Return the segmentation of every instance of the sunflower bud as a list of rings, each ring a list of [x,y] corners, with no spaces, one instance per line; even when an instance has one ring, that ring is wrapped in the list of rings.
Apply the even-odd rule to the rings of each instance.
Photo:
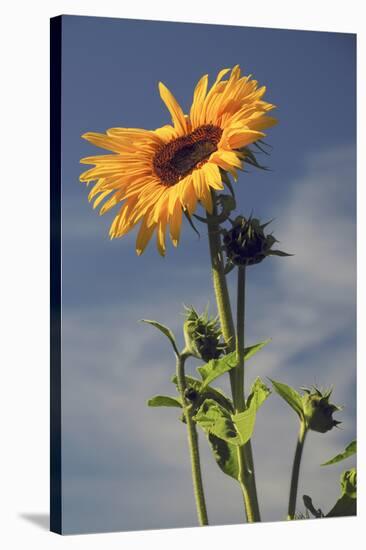
[[[288,256],[292,255],[278,250],[272,250],[272,247],[277,241],[272,234],[265,235],[264,229],[270,222],[261,224],[259,220],[255,218],[246,218],[239,216],[233,221],[233,227],[229,230],[224,232],[223,240],[226,253],[229,263],[239,266],[246,266],[258,264],[268,256],[272,255],[283,256]]]
[[[302,398],[303,410],[307,426],[311,430],[324,433],[341,423],[338,421],[333,419],[333,413],[342,409],[334,404],[330,404],[329,400],[332,390],[329,390],[323,393],[319,389],[314,386],[313,390],[307,388],[303,388],[305,392]]]
[[[210,318],[206,312],[201,315],[198,314],[193,307],[186,308],[186,319],[184,323],[184,334],[187,351],[194,356],[207,362],[212,359],[216,359],[224,352],[225,345],[222,341],[222,333],[219,324],[218,318]]]

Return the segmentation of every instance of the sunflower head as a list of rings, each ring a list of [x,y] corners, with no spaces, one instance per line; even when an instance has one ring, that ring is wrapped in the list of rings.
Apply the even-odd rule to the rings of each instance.
[[[222,334],[219,323],[218,318],[209,317],[207,311],[200,315],[196,311],[192,306],[186,309],[186,319],[183,326],[186,348],[186,350],[194,356],[207,362],[212,359],[217,359],[225,351],[226,347],[222,340]]]
[[[108,154],[91,156],[81,159],[82,164],[95,165],[81,174],[80,181],[93,185],[88,196],[94,208],[100,208],[100,215],[116,208],[109,234],[111,238],[122,237],[139,224],[136,243],[137,254],[141,254],[155,233],[160,254],[164,256],[166,249],[166,235],[168,231],[174,247],[179,243],[183,212],[189,216],[193,214],[200,203],[210,214],[213,209],[213,192],[223,190],[222,173],[230,174],[236,179],[245,162],[252,163],[248,146],[261,140],[265,135],[264,130],[274,125],[276,120],[268,114],[275,106],[263,100],[265,87],[259,87],[257,82],[249,76],[242,76],[238,65],[231,69],[224,69],[220,71],[212,85],[208,86],[208,75],[203,75],[195,87],[191,107],[185,112],[173,95],[164,84],[159,83],[160,95],[170,114],[172,122],[154,130],[134,128],[111,128],[104,133],[88,132],[81,136],[94,145],[107,150]]]
[[[237,266],[246,266],[258,264],[268,256],[272,255],[283,256],[290,256],[290,254],[277,250],[272,250],[273,245],[278,242],[272,234],[265,234],[264,230],[269,222],[263,224],[256,218],[247,218],[240,216],[233,221],[232,228],[224,231],[223,241],[227,257],[230,263]]]
[[[314,386],[313,388],[302,388],[305,392],[302,398],[303,411],[307,427],[311,430],[324,433],[330,430],[340,424],[340,422],[333,419],[333,415],[336,411],[340,411],[341,407],[331,404],[329,401],[332,391],[331,389],[323,392],[318,388]]]

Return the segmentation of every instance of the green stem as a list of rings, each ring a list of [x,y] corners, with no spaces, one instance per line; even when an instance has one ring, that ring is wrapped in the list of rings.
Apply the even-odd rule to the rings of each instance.
[[[236,399],[238,410],[238,412],[242,412],[245,408],[244,372],[245,356],[244,352],[245,344],[245,335],[244,331],[245,317],[245,293],[246,271],[246,267],[238,267],[237,288],[237,335],[236,342],[237,370],[237,394]]]
[[[295,453],[292,471],[291,483],[290,490],[288,510],[288,520],[293,520],[295,516],[297,494],[300,468],[304,444],[307,432],[307,428],[305,422],[301,421]]]
[[[213,200],[214,208],[212,214],[207,213],[209,243],[211,260],[213,284],[222,331],[224,339],[227,344],[229,351],[235,351],[235,331],[230,302],[230,300],[224,268],[223,254],[221,249],[220,228],[216,222],[217,210],[215,194],[213,192]],[[239,448],[238,452],[239,474],[239,481],[241,488],[248,522],[260,521],[260,516],[255,482],[254,473],[254,467],[250,440],[245,446]],[[243,410],[243,403],[245,408],[244,383],[244,363],[241,375],[239,369],[235,368],[230,371],[230,382],[233,399],[234,407],[236,411]],[[243,300],[239,300],[243,305],[243,311],[242,322],[244,327],[244,305]],[[244,339],[244,329],[241,333]]]
[[[194,493],[199,523],[202,526],[208,525],[208,518],[203,486],[202,475],[201,471],[199,450],[198,437],[196,426],[192,418],[191,407],[185,396],[186,385],[184,367],[187,356],[183,353],[177,356],[176,369],[178,387],[182,401],[183,411],[186,422],[189,448],[190,454],[192,474]]]
[[[237,287],[237,332],[236,345],[237,363],[236,406],[237,413],[245,410],[246,406],[245,397],[245,299],[246,271],[246,267],[238,266]],[[260,521],[260,515],[256,484],[251,442],[250,441],[239,449],[243,458],[239,465],[239,467],[242,462],[245,466],[244,470],[239,468],[240,482],[244,487],[247,503],[246,507],[248,517],[248,521],[253,522]]]

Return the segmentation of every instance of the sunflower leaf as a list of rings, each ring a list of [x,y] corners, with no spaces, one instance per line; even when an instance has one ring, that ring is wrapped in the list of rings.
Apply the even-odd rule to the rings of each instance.
[[[213,399],[206,399],[193,417],[195,421],[208,435],[211,434],[233,445],[240,446],[242,443],[241,439],[235,427],[234,421],[229,412]]]
[[[303,410],[301,395],[294,389],[286,384],[275,381],[269,378],[275,390],[290,406],[298,415],[302,420],[304,415]]]
[[[237,357],[236,352],[232,352],[218,359],[212,359],[207,363],[197,368],[198,371],[203,381],[203,386],[205,387],[217,378],[237,366]],[[249,359],[259,351],[271,341],[270,339],[245,348],[244,352],[245,360]]]
[[[248,441],[251,437],[254,429],[257,410],[263,403],[270,393],[270,391],[258,377],[253,384],[247,401],[248,409],[242,413],[231,417],[240,438],[240,444],[242,445]],[[238,480],[239,476],[239,469],[237,445],[223,439],[212,433],[208,433],[208,437],[213,453],[215,459],[218,465],[223,472],[234,479]]]
[[[240,437],[240,444],[243,445],[248,442],[251,438],[254,430],[257,409],[255,405],[252,405],[251,407],[240,413],[238,413],[232,416],[233,421],[236,429]]]
[[[162,324],[154,320],[152,320],[142,319],[141,321],[145,323],[149,324],[153,326],[159,330],[169,339],[176,354],[177,355],[179,355],[179,353],[176,342],[175,337],[173,333],[169,328]]]
[[[357,452],[357,444],[356,440],[353,440],[343,451],[335,456],[331,459],[320,465],[322,466],[331,465],[339,462],[351,456]]]
[[[210,433],[208,436],[208,439],[212,449],[214,457],[218,465],[223,472],[227,475],[237,480],[239,476],[238,451],[238,447]]]
[[[168,396],[161,395],[157,395],[147,400],[147,405],[151,407],[175,407],[182,408],[182,406],[181,402],[179,398]]]
[[[259,377],[257,377],[252,385],[250,393],[247,399],[247,409],[254,405],[257,411],[258,410],[271,393],[270,389],[267,387]]]
[[[197,368],[203,382],[203,387],[205,387],[217,378],[227,372],[236,367],[237,363],[236,352],[232,352],[218,359],[212,359],[207,363]]]

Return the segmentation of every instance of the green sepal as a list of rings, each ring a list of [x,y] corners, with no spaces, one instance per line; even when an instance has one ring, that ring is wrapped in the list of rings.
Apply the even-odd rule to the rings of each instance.
[[[280,250],[269,250],[267,253],[268,256],[276,256],[285,257],[294,256],[294,254],[290,254],[282,251]]]
[[[147,400],[147,405],[151,407],[175,407],[182,408],[182,405],[180,399],[175,397],[161,395],[157,395]]]
[[[195,226],[193,222],[192,218],[187,210],[184,207],[183,212],[191,227],[197,235],[200,240],[200,234],[196,227]]]
[[[176,354],[177,355],[179,355],[179,353],[173,332],[167,327],[164,325],[154,320],[152,320],[142,319],[141,321],[145,323],[149,324],[153,326],[159,330],[169,339]]]
[[[235,201],[235,192],[230,179],[226,171],[225,171],[220,168],[220,170],[221,178],[223,182],[228,188],[231,194]]]
[[[235,351],[216,359],[210,360],[209,362],[197,368],[198,371],[203,381],[203,385],[204,387],[212,382],[216,379],[237,366],[237,355]],[[271,341],[271,339],[267,339],[267,340],[246,348],[245,347],[244,354],[245,360],[249,359],[259,351]]]
[[[273,380],[269,378],[275,390],[290,406],[298,415],[302,421],[304,419],[304,415],[301,395],[293,388],[283,383]]]
[[[343,451],[335,456],[331,459],[320,465],[322,466],[331,465],[339,462],[351,456],[357,452],[357,444],[356,440],[354,440],[350,443],[349,443]]]

